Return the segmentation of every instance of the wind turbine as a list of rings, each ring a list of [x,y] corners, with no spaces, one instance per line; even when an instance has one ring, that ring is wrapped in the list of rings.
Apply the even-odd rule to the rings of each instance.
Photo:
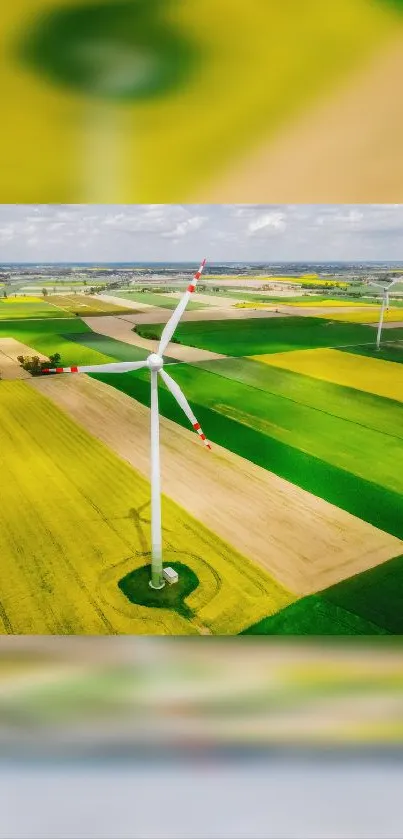
[[[377,283],[371,281],[368,284],[381,289],[383,293],[382,300],[379,323],[377,333],[376,345],[378,352],[380,349],[380,345],[384,318],[385,310],[389,309],[389,291],[392,286],[397,283],[402,281],[400,276],[394,280],[386,286],[382,286]]]
[[[158,375],[160,375],[169,390],[180,406],[207,448],[211,450],[211,445],[205,436],[182,391],[179,386],[163,368],[163,355],[185,310],[187,305],[205,266],[206,260],[204,259],[164,328],[160,340],[157,353],[151,353],[146,360],[135,362],[121,362],[97,365],[78,366],[53,368],[45,368],[42,372],[46,374],[53,373],[120,373],[148,367],[151,375],[151,548],[151,575],[150,586],[154,589],[162,589],[165,584],[163,573],[162,548],[160,468],[159,421],[158,394]]]

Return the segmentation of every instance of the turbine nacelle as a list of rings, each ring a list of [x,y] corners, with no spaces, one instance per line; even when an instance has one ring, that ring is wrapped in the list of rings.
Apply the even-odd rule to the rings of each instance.
[[[147,364],[149,368],[152,372],[158,372],[162,369],[163,365],[163,358],[159,355],[155,353],[151,353],[147,359]]]

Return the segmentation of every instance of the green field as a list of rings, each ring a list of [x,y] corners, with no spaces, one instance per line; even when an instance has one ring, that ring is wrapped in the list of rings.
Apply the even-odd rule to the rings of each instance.
[[[12,300],[0,298],[0,321],[7,320],[35,319],[52,318],[63,318],[68,317],[68,313],[56,305],[52,305],[45,301],[38,301],[28,302],[23,298],[17,300],[13,299]]]
[[[120,298],[161,308],[174,309],[178,305],[179,299],[169,297],[163,294],[150,292],[130,291],[116,292],[111,289],[110,294]],[[209,308],[209,306],[195,300],[191,300],[187,306],[187,310],[196,310]]]
[[[394,634],[401,635],[403,631],[402,591],[403,583],[403,555],[341,582],[315,595],[303,598],[287,607],[276,615],[268,617],[247,629],[244,634],[262,635],[271,634],[328,634],[332,635],[345,634]]]
[[[248,635],[314,635],[318,636],[329,635],[333,636],[346,635],[389,635],[388,631],[374,623],[363,619],[358,615],[328,601],[320,595],[311,595],[292,604],[273,616],[268,617],[248,628],[241,634]]]
[[[53,280],[49,279],[44,280],[40,279],[36,279],[32,282],[32,286],[28,284],[21,290],[28,290],[32,287],[37,288],[37,289],[59,287],[63,289],[67,287],[74,287],[78,286],[83,287],[92,287],[103,286],[107,281],[98,280],[90,278],[87,278],[87,282],[85,283],[84,279],[78,280],[70,279],[62,280],[59,278]]]
[[[233,356],[245,356],[319,347],[328,347],[371,343],[375,338],[373,327],[352,323],[342,323],[327,321],[317,318],[302,317],[273,318],[264,318],[246,319],[241,322],[234,320],[206,321],[182,321],[176,331],[175,340],[179,343]],[[164,324],[140,324],[136,330],[138,334],[148,338],[160,337]],[[403,329],[393,329],[394,339],[403,338]]]
[[[82,347],[86,347],[104,356],[117,361],[133,361],[145,359],[149,354],[147,350],[115,339],[92,332],[88,329],[88,331],[68,334],[65,336],[69,341],[77,343]]]
[[[58,352],[61,357],[62,366],[69,366],[83,364],[96,364],[114,361],[133,361],[145,359],[149,354],[147,350],[95,333],[80,318],[70,318],[62,321],[16,321],[12,323],[0,323],[0,337],[12,337],[48,356]],[[170,361],[167,355],[165,360]]]
[[[281,397],[293,403],[313,408],[323,414],[337,417],[370,429],[403,438],[403,428],[401,424],[402,405],[390,399],[386,400],[369,393],[342,386],[274,366],[265,365],[247,358],[234,358],[202,362],[198,362],[197,368],[209,371],[219,378],[223,377],[249,386],[255,390]]]
[[[59,353],[61,357],[61,362],[63,366],[106,363],[115,359],[92,347],[78,342],[78,336],[90,336],[95,335],[84,322],[77,318],[71,318],[60,320],[28,321],[24,320],[10,323],[0,322],[0,337],[11,337],[31,347],[44,355],[49,356],[55,353]]]
[[[364,620],[370,621],[394,634],[403,635],[403,615],[402,602],[403,580],[403,556],[395,558],[361,574],[355,576],[325,590],[322,594],[326,601],[338,608],[348,609],[358,615]]]
[[[74,342],[89,349],[109,358],[109,360],[124,361],[130,361],[143,360],[147,358],[149,354],[149,350],[133,345],[105,336],[92,332],[88,326],[87,331],[68,334],[64,336],[69,342]],[[68,355],[75,351],[65,343],[64,352]],[[173,361],[169,356],[165,355],[165,361],[169,363]],[[84,348],[81,352],[85,352]],[[77,362],[70,362],[73,364]]]
[[[388,361],[399,363],[403,363],[403,341],[394,341],[393,336],[395,332],[399,331],[401,335],[401,329],[397,330],[393,329],[383,333],[384,338],[379,351],[377,349],[375,343],[368,346],[363,346],[352,348],[342,348],[342,352],[353,352],[357,355],[363,355],[374,358],[379,358]]]
[[[402,415],[402,405],[393,401],[374,397],[366,402],[374,406],[371,428],[366,425],[366,412],[363,402],[361,412],[358,406],[353,406],[358,422],[332,414],[331,403],[328,411],[311,407],[294,400],[252,387],[241,382],[219,376],[205,370],[187,365],[175,365],[172,369],[174,377],[193,405],[202,405],[214,415],[208,424],[214,431],[205,432],[214,439],[215,415],[234,421],[238,425],[241,436],[246,428],[260,433],[269,439],[299,450],[333,466],[396,492],[403,493],[403,466],[402,423],[395,432],[395,427]],[[342,404],[348,400],[348,394],[342,393]],[[333,393],[333,402],[337,402],[337,389]],[[354,393],[351,389],[340,389],[349,391],[350,400]],[[137,378],[149,375],[140,371]],[[342,445],[334,445],[336,440],[344,441]],[[382,432],[377,429],[379,425],[384,427]],[[324,394],[322,404],[327,400]],[[344,413],[341,406],[339,414]]]

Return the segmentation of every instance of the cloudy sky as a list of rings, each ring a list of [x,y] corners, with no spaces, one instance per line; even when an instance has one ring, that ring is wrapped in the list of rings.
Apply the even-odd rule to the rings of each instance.
[[[0,206],[0,262],[85,261],[91,262],[168,261],[197,261],[205,254],[210,261],[234,261],[325,260],[403,260],[403,205],[73,205],[4,205]]]

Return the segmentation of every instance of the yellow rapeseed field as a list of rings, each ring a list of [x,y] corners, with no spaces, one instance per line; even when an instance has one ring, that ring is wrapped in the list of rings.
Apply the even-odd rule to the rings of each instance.
[[[327,348],[320,348],[254,356],[254,360],[270,365],[341,385],[364,391],[403,402],[403,366],[395,363]]]
[[[246,280],[257,280],[262,283],[287,283],[295,285],[314,285],[325,286],[331,288],[347,288],[348,284],[343,281],[321,279],[316,275],[304,275],[299,277],[291,276],[275,276],[247,275]],[[245,276],[239,275],[206,275],[206,281],[217,280],[232,280],[235,282],[245,282]]]
[[[18,304],[22,303],[26,304],[33,303],[37,304],[46,302],[45,298],[41,297],[34,296],[30,296],[18,295],[20,296],[13,297],[1,298],[0,301],[1,305]]]
[[[280,282],[296,284],[304,286],[325,286],[328,288],[347,288],[348,284],[346,282],[334,280],[327,280],[324,278],[320,278],[316,275],[305,275],[298,277],[289,277],[285,276],[261,278],[271,282]]]
[[[279,306],[291,306],[295,308],[298,315],[298,308],[332,307],[339,308],[339,307],[360,306],[360,304],[347,301],[324,301],[312,300],[297,302],[288,302],[286,298],[280,304],[277,300],[274,304],[268,297],[267,302],[253,301],[244,301],[234,304],[233,308],[267,309],[278,309]],[[339,319],[339,313],[336,312],[333,318],[333,314],[328,314],[318,313],[316,316],[325,318]],[[351,313],[351,320],[355,319],[354,313]],[[371,303],[367,307],[371,312]],[[366,313],[366,308],[364,308],[364,316]],[[403,310],[402,315],[403,318]]]
[[[187,564],[198,575],[199,585],[186,601],[195,612],[195,617],[186,618],[171,610],[132,605],[118,588],[118,582],[131,571],[144,565],[149,560],[149,483],[108,448],[89,434],[46,398],[24,382],[4,382],[0,382],[0,467],[1,471],[0,548],[2,575],[0,606],[0,633],[31,634],[193,634],[205,628],[216,634],[233,634],[296,599],[263,570],[246,559],[167,498],[163,498],[163,532],[165,557]]]
[[[376,303],[360,302],[356,300],[340,299],[341,300],[333,299],[328,300],[324,299],[317,300],[315,297],[311,297],[304,301],[296,301],[286,302],[286,306],[301,307],[330,307],[334,308],[345,307],[358,307],[371,310],[371,308],[375,306],[379,309]]]
[[[346,322],[365,323],[378,323],[380,315],[380,306],[375,306],[364,309],[357,309],[357,311],[345,312],[342,311],[329,314],[319,313],[315,316],[317,317]],[[394,307],[385,312],[384,319],[385,322],[403,322],[403,308]]]
[[[264,309],[273,310],[277,309],[276,304],[270,303],[270,300],[266,303],[257,301],[253,302],[246,301],[244,302],[237,303],[233,305],[233,308],[248,309],[253,309],[251,310],[260,309]]]

